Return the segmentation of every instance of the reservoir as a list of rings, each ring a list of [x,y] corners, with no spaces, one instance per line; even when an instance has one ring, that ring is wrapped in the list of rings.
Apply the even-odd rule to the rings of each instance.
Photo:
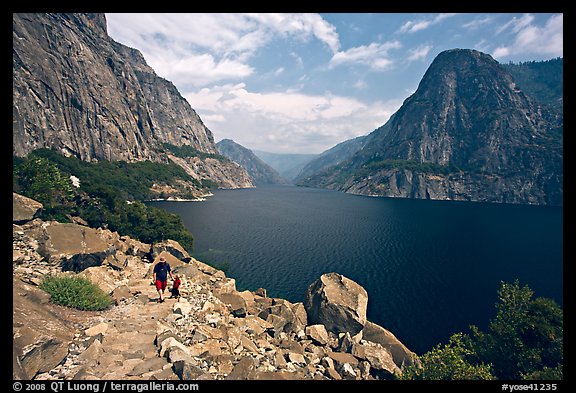
[[[149,202],[150,205],[178,214],[195,238],[194,258],[217,267],[226,267],[226,276],[236,279],[237,290],[266,288],[270,297],[281,297],[293,302],[302,302],[307,287],[324,273],[337,272],[362,285],[368,292],[368,319],[390,330],[413,351],[421,355],[439,343],[445,343],[450,335],[457,332],[469,332],[468,325],[475,325],[485,331],[494,315],[500,281],[512,282],[517,278],[522,286],[526,284],[535,292],[535,297],[550,297],[563,306],[563,211],[560,207],[367,197],[326,190],[288,186],[265,186],[252,189],[218,190],[203,202]]]

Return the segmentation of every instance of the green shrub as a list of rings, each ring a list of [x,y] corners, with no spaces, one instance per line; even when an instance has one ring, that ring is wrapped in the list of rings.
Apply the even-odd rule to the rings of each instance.
[[[553,374],[561,378],[563,361],[563,310],[552,299],[544,298],[532,299],[534,292],[526,285],[521,287],[517,279],[514,283],[508,283],[502,282],[498,294],[499,300],[496,306],[496,317],[490,321],[487,333],[481,332],[477,327],[472,326],[472,341],[480,361],[489,362],[493,364],[494,373],[499,379],[516,380],[527,378],[532,379]]]
[[[61,205],[69,204],[74,195],[70,179],[53,163],[46,158],[32,156],[26,160],[14,160],[13,174],[17,182],[17,190],[21,192],[26,196],[38,201],[43,204],[45,208],[52,208]]]
[[[40,285],[40,288],[50,294],[52,301],[57,304],[82,310],[95,311],[105,310],[113,304],[113,299],[95,284],[82,277],[62,275],[64,276],[47,276]]]
[[[460,333],[454,334],[445,346],[438,345],[430,351],[419,357],[422,367],[409,366],[404,371],[401,379],[431,380],[480,379],[521,380],[563,380],[563,311],[552,299],[544,298],[532,299],[534,292],[526,285],[521,287],[517,279],[514,283],[502,282],[498,294],[498,301],[496,305],[496,317],[490,321],[488,332],[483,332],[475,326],[471,326],[471,335]]]
[[[402,379],[411,380],[491,380],[495,379],[491,371],[490,365],[482,364],[474,364],[470,357],[475,357],[475,352],[470,346],[468,337],[460,332],[450,337],[449,343],[443,346],[439,344],[434,348],[419,358],[423,367],[411,366],[407,367],[403,372]]]
[[[206,180],[202,183],[192,178],[179,165],[148,162],[127,163],[122,161],[111,162],[107,161],[92,163],[82,161],[74,157],[66,157],[49,149],[37,149],[25,158],[13,157],[13,190],[43,203],[44,207],[40,216],[44,220],[55,220],[61,222],[69,222],[68,216],[79,216],[86,220],[91,228],[104,227],[150,244],[169,239],[177,241],[189,252],[193,252],[193,237],[184,224],[179,216],[144,204],[140,201],[155,197],[150,189],[154,183],[170,183],[179,179],[189,181],[197,187],[202,188],[215,185]],[[80,188],[73,188],[69,179],[71,173],[80,178]],[[126,200],[136,200],[130,205]]]

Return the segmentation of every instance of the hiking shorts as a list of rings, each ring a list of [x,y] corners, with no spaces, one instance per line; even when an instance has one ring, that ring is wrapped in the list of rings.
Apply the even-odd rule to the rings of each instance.
[[[165,281],[156,280],[155,283],[156,288],[158,291],[162,290],[166,290],[165,289],[167,285],[167,280]]]

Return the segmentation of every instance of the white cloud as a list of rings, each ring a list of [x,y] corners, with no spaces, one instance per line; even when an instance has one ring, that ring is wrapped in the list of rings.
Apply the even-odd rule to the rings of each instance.
[[[416,48],[409,50],[409,54],[407,58],[408,62],[415,61],[425,59],[428,54],[432,48],[432,45],[421,45]]]
[[[492,54],[494,58],[501,58],[513,55],[524,54],[533,54],[551,56],[563,56],[563,14],[557,14],[550,17],[543,26],[537,26],[533,24],[534,18],[532,15],[525,15],[521,18],[515,18],[499,28],[498,33],[510,28],[515,34],[512,44],[497,47]]]
[[[288,14],[280,13],[272,14],[258,13],[256,14],[245,14],[249,17],[258,22],[263,26],[266,26],[270,31],[290,35],[299,36],[302,38],[307,39],[313,36],[326,44],[331,49],[334,54],[340,48],[339,38],[335,27],[326,21],[318,14]]]
[[[244,83],[217,86],[183,94],[204,120],[205,124],[212,130],[217,140],[229,138],[251,149],[270,151],[270,145],[274,146],[274,152],[294,153],[299,152],[318,153],[332,147],[342,141],[361,135],[365,135],[384,124],[387,120],[401,105],[401,100],[364,103],[354,98],[334,95],[328,92],[322,95],[308,95],[297,92],[281,92],[259,93],[248,91]],[[265,130],[265,133],[259,133],[254,130]]]
[[[521,18],[514,17],[509,21],[503,25],[498,27],[496,30],[496,34],[500,34],[506,30],[510,28],[512,31],[516,33],[525,27],[531,24],[534,19],[534,16],[530,14],[524,14]]]
[[[251,74],[253,70],[249,63],[250,58],[260,49],[274,39],[280,37],[299,40],[317,39],[324,43],[331,52],[336,54],[340,45],[336,28],[317,14],[239,14],[235,13],[215,14],[107,14],[108,30],[111,37],[120,42],[139,49],[158,74],[172,81],[178,86],[185,85],[200,86],[219,81],[238,80]]]
[[[348,63],[369,65],[373,70],[380,71],[388,68],[393,64],[393,60],[389,59],[388,52],[392,49],[396,49],[401,47],[400,41],[389,41],[382,43],[373,43],[366,45],[351,48],[345,51],[335,53],[331,59],[329,65],[332,67]]]
[[[415,21],[408,21],[404,23],[401,27],[399,31],[402,33],[414,33],[418,31],[426,29],[433,25],[437,24],[446,19],[458,15],[455,13],[441,13],[431,19]]]
[[[488,16],[481,18],[476,18],[467,23],[463,24],[462,27],[463,27],[470,30],[475,30],[483,26],[492,22],[494,17]]]
[[[203,54],[193,54],[177,59],[171,59],[161,56],[153,55],[149,56],[148,63],[159,75],[167,75],[170,80],[177,84],[190,84],[194,86],[204,86],[208,84],[224,80],[232,80],[247,77],[253,73],[254,69],[248,65],[235,60],[223,59],[218,61],[210,54],[205,53]]]

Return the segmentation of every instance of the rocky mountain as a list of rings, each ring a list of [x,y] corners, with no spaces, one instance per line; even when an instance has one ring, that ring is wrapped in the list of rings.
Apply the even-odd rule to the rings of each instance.
[[[368,142],[348,160],[310,176],[300,183],[304,185],[329,188],[362,195],[454,200],[561,205],[563,192],[563,118],[537,104],[535,100],[518,87],[509,72],[489,55],[473,50],[455,49],[440,53],[426,72],[416,92],[405,100],[402,106],[386,124],[370,134]]]
[[[248,174],[240,167],[226,160],[219,160],[206,156],[217,152],[212,133],[172,83],[160,77],[146,63],[140,52],[116,42],[107,35],[105,14],[86,14],[42,13],[26,14],[14,13],[13,18],[13,155],[23,156],[35,149],[46,147],[87,161],[110,160],[138,161],[147,160],[162,162],[177,161],[196,179],[208,178],[223,187],[253,187]],[[166,150],[165,145],[191,148],[199,154],[176,158]]]
[[[280,176],[278,172],[255,155],[252,151],[229,139],[224,139],[217,143],[216,146],[220,154],[239,164],[246,170],[253,180],[254,184],[258,185],[269,184],[287,184],[286,180]]]
[[[275,153],[253,150],[253,153],[273,168],[284,178],[292,182],[304,167],[304,166],[319,155],[315,154],[302,154],[280,153]]]
[[[332,148],[325,151],[306,164],[299,172],[293,180],[297,183],[303,181],[318,172],[339,164],[349,159],[358,151],[363,148],[369,138],[368,134],[367,136],[362,136],[342,142]]]
[[[268,297],[265,289],[237,291],[234,279],[192,257],[175,241],[167,240],[153,244],[147,244],[106,229],[88,227],[82,224],[45,221],[35,218],[43,205],[13,193],[13,379],[20,380],[261,380],[313,379],[318,380],[357,380],[394,379],[409,365],[419,364],[418,357],[396,338],[393,333],[367,319],[368,292],[357,283],[337,273],[327,273],[311,284],[304,295],[304,302],[292,303],[284,299]],[[39,285],[47,275],[84,278],[95,284],[113,299],[113,306],[101,311],[83,311],[59,305]],[[153,266],[163,256],[182,281],[179,298],[166,298],[164,303],[157,303],[158,295],[151,282]]]

